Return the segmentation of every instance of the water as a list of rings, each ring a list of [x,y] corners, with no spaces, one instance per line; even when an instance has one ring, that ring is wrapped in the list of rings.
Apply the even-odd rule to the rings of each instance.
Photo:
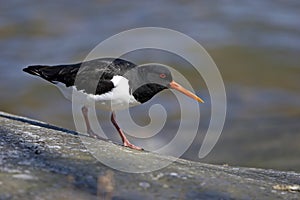
[[[228,111],[225,127],[220,139],[213,151],[203,161],[213,163],[300,171],[299,148],[300,134],[300,78],[299,58],[300,46],[300,3],[296,1],[265,0],[261,1],[232,1],[228,0],[210,1],[145,1],[92,1],[84,4],[80,1],[66,1],[56,2],[23,1],[7,1],[1,3],[0,34],[0,80],[1,110],[34,118],[67,128],[74,129],[70,102],[64,99],[57,89],[45,82],[23,73],[21,69],[30,64],[55,64],[76,62],[82,60],[98,43],[115,34],[128,29],[147,26],[156,26],[174,29],[190,36],[203,45],[217,64],[224,79],[228,98]],[[202,131],[207,127],[210,114],[209,103],[201,105],[203,123],[193,144],[183,157],[192,160],[199,160],[197,156],[203,137]],[[166,92],[154,98],[148,106],[133,109],[132,114],[137,123],[146,124],[149,120],[146,107],[157,102],[173,107],[177,103],[169,99],[170,93]],[[134,57],[140,61],[148,61],[165,59],[166,64],[174,64],[188,74],[192,74],[175,56],[145,51],[146,57]],[[158,146],[171,139],[173,130],[178,126],[178,112],[170,109],[171,115],[164,132],[156,142]],[[112,132],[111,139],[118,139],[108,120],[108,113],[99,112],[99,118],[108,131]],[[190,78],[191,83],[202,97],[209,99],[206,90],[201,81]]]

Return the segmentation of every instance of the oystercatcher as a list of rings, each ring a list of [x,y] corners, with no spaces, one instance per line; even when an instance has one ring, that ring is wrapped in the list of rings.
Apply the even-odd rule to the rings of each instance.
[[[88,134],[93,138],[100,138],[91,128],[88,116],[88,112],[91,101],[96,102],[96,106],[111,111],[111,121],[117,130],[122,140],[124,146],[134,149],[141,150],[143,149],[130,143],[121,129],[118,125],[115,118],[115,111],[144,103],[151,99],[156,94],[165,89],[175,89],[199,102],[203,103],[202,99],[184,88],[173,80],[171,73],[167,68],[161,65],[146,65],[138,66],[129,61],[117,58],[101,58],[80,63],[54,66],[39,65],[29,66],[22,70],[28,73],[42,78],[56,85],[67,99],[72,100],[72,92],[75,92],[88,102],[81,108],[84,118]]]

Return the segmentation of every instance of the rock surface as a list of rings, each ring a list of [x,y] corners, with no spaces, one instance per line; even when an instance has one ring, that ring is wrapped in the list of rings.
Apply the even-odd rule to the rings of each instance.
[[[84,136],[75,132],[60,128],[41,122],[0,112],[0,199],[105,199],[273,199],[300,199],[300,190],[291,190],[300,184],[300,174],[292,172],[223,166],[212,165],[188,161],[179,159],[170,165],[157,171],[141,173],[128,173],[112,169],[101,163],[90,153],[93,149],[88,151],[84,143],[97,144],[95,148],[108,160],[116,158],[127,160],[126,167],[136,163],[142,167],[148,164],[155,165],[165,161],[171,161],[172,157],[159,155],[148,152],[141,152],[128,149],[110,142],[88,138],[81,140]]]

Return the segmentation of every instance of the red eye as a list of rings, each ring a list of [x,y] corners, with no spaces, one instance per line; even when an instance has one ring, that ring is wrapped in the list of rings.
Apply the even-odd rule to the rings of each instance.
[[[161,79],[162,77],[163,79],[166,78],[166,75],[163,73],[159,75]]]

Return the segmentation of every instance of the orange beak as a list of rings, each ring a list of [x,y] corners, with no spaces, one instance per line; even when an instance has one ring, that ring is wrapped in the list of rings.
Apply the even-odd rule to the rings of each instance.
[[[169,84],[170,88],[171,88],[176,90],[186,95],[187,96],[192,98],[198,101],[199,102],[204,103],[204,101],[200,98],[191,92],[184,88],[180,85],[174,81],[173,81]]]

